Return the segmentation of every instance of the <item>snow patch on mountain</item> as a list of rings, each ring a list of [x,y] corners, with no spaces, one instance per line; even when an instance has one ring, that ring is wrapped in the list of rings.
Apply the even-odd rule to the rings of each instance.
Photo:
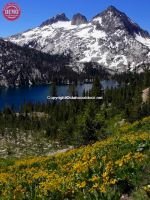
[[[146,46],[150,48],[150,38],[146,38],[141,36],[142,35],[137,35],[137,33],[135,39]]]
[[[102,17],[97,17],[93,19],[93,22],[99,22],[100,25],[102,25]]]

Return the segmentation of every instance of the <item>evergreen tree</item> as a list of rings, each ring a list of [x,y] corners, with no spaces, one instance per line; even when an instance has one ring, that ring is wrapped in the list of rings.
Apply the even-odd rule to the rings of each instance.
[[[95,97],[99,97],[103,96],[102,87],[102,86],[100,82],[99,77],[96,77],[94,80],[91,92],[91,95]]]
[[[52,85],[52,92],[51,93],[52,97],[57,97],[57,87],[55,82],[53,82]]]
[[[73,84],[69,86],[69,92],[70,96],[76,96],[77,94],[76,88],[75,84]]]

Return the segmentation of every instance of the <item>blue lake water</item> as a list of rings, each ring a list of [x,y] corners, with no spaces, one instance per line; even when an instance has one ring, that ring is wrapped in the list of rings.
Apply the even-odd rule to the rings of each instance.
[[[23,103],[46,103],[47,101],[47,96],[50,96],[51,94],[52,86],[50,85],[41,85],[37,86],[30,87],[12,88],[1,88],[0,91],[0,110],[4,109],[4,108],[9,106],[9,107],[13,106],[17,111]],[[60,96],[69,96],[70,94],[70,90],[68,85],[65,85],[61,86],[57,86],[57,95]],[[78,91],[78,95],[81,96],[82,96],[84,90],[87,91],[88,91],[92,88],[92,84],[81,84],[83,85],[78,85],[76,90]],[[101,84],[102,84],[104,89],[108,87],[108,88],[117,86],[117,82],[113,81],[114,80],[110,80],[108,81],[102,81]]]

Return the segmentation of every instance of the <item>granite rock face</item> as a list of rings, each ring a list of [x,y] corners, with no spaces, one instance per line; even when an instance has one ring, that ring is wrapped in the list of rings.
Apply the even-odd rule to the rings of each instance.
[[[54,17],[51,18],[43,22],[40,26],[41,27],[48,25],[51,25],[55,23],[61,21],[65,21],[63,22],[68,21],[69,21],[69,20],[64,13],[60,14],[59,14]]]
[[[133,36],[136,34],[134,33],[139,34],[139,33],[144,37],[148,37],[150,36],[149,33],[141,28],[140,27],[139,25],[135,23],[124,13],[120,11],[113,6],[109,6],[106,10],[98,14],[94,17],[93,16],[93,20],[99,18],[103,19],[102,20],[102,24],[101,28],[105,30],[110,33],[113,33],[117,31],[118,30],[126,30],[128,34],[131,34]]]
[[[52,56],[27,47],[21,47],[17,45],[10,42],[7,42],[1,39],[0,40],[0,87],[16,87],[20,86],[36,84],[49,83],[55,75],[56,74],[59,78],[58,74],[60,73],[61,77],[65,79],[64,75],[62,74],[66,73],[67,75],[67,68],[63,68],[68,64],[69,60],[70,59],[64,56],[56,55]]]
[[[78,13],[74,15],[72,19],[71,25],[76,25],[87,24],[88,23],[87,18],[83,15],[79,13]]]

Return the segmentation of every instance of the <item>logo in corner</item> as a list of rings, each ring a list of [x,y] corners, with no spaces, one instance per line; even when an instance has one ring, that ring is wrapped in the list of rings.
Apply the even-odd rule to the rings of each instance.
[[[11,2],[12,3],[8,3],[4,6],[3,11],[3,15],[7,20],[12,21],[16,20],[20,17],[21,13],[21,10],[19,6],[15,3]]]

